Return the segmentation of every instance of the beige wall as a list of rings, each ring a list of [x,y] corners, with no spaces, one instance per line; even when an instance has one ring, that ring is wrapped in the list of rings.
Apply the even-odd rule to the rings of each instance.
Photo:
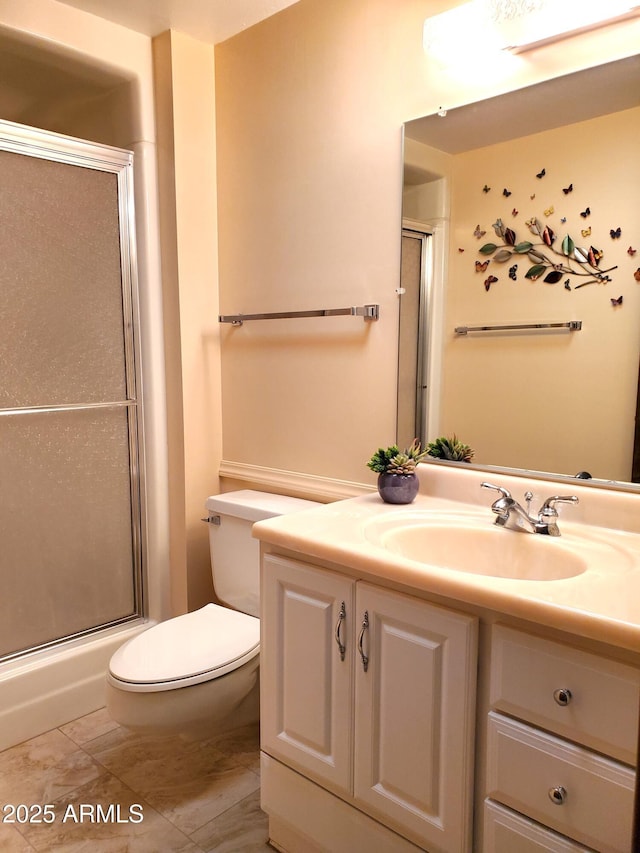
[[[401,127],[404,120],[454,106],[634,52],[637,23],[578,37],[529,55],[512,78],[488,80],[476,73],[461,82],[424,55],[421,42],[423,18],[455,4],[412,0],[304,0],[216,48],[216,78],[220,300],[223,313],[291,310],[373,302],[381,304],[381,320],[368,326],[354,319],[268,321],[222,331],[223,456],[226,461],[364,483],[374,482],[364,463],[376,446],[394,441],[395,421],[398,273],[399,269],[402,171]]]
[[[219,328],[217,322],[217,245],[215,153],[214,60],[213,47],[176,32],[168,32],[154,39],[154,60],[158,130],[160,213],[164,290],[164,305],[168,415],[168,440],[171,535],[171,555],[174,601],[174,610],[193,610],[213,599],[207,527],[201,521],[206,496],[217,492],[221,441]]]
[[[450,257],[445,318],[445,352],[441,432],[456,433],[476,450],[475,462],[569,473],[587,470],[598,478],[630,481],[640,343],[640,290],[633,274],[639,262],[626,252],[640,230],[637,200],[628,187],[640,187],[640,160],[637,155],[640,109],[637,108],[453,156]],[[525,224],[533,215],[555,231],[557,249],[569,233],[577,246],[604,249],[600,270],[615,266],[608,284],[592,284],[576,289],[587,278],[563,276],[557,284],[526,280],[524,275],[533,264],[524,253],[501,264],[477,251],[485,242],[503,245],[491,225],[499,218],[516,233],[516,241],[541,242]],[[573,333],[455,337],[455,326],[565,321],[582,320],[583,330]],[[486,272],[475,272],[475,261],[490,260]],[[486,292],[483,282],[491,274],[499,279]],[[518,265],[516,282],[509,279],[508,270],[513,263]],[[609,231],[621,225],[621,239],[611,239]],[[623,295],[623,306],[613,308],[610,299]],[[473,234],[478,224],[487,233],[478,240]],[[544,165],[547,174],[540,180],[535,176]],[[587,218],[579,216],[589,205],[592,214]],[[571,291],[563,286],[568,277]],[[571,183],[573,191],[562,193]]]

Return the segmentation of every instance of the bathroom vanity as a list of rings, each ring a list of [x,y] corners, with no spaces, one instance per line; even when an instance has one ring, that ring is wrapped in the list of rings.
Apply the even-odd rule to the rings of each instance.
[[[271,842],[288,853],[428,850],[432,853],[568,851],[627,853],[631,848],[640,691],[640,530],[634,529],[637,496],[575,487],[581,503],[560,513],[561,536],[553,539],[496,528],[478,472],[424,467],[422,493],[410,507],[386,506],[373,494],[255,525],[254,533],[262,542],[261,739],[262,756],[262,804],[269,817]],[[514,494],[531,487],[538,502],[558,492],[558,484],[501,477]]]

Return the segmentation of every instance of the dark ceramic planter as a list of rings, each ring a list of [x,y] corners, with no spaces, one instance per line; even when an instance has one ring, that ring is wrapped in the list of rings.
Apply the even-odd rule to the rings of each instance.
[[[419,481],[416,473],[404,474],[380,473],[377,484],[379,493],[385,503],[396,504],[408,504],[412,502],[418,493],[419,487]]]

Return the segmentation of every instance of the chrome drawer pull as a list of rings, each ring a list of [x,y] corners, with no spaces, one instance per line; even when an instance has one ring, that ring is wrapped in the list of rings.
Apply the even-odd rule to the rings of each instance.
[[[345,660],[346,647],[341,638],[341,628],[346,616],[346,611],[345,602],[343,601],[341,605],[335,631],[335,639],[339,649],[341,662]]]
[[[363,669],[365,673],[367,672],[369,660],[368,656],[364,653],[363,644],[364,636],[369,627],[368,611],[365,611],[361,629],[358,641],[358,647],[361,658],[362,659]]]
[[[565,707],[571,702],[572,696],[571,691],[567,688],[561,688],[554,690],[553,697],[556,703],[561,706]]]
[[[552,803],[557,805],[561,805],[565,803],[567,796],[567,792],[565,788],[561,786],[555,786],[557,787],[549,788],[548,795]]]

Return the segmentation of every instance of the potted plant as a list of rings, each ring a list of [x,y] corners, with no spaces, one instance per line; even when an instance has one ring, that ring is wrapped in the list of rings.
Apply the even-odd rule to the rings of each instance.
[[[432,457],[452,461],[460,461],[469,463],[474,456],[474,452],[470,446],[458,440],[455,434],[451,437],[439,437],[435,441],[428,444],[426,454]]]
[[[373,455],[367,464],[369,468],[378,474],[378,480],[377,485],[379,494],[385,502],[396,504],[407,504],[413,501],[419,489],[419,483],[416,471],[417,464],[428,455],[428,451],[422,451],[419,440],[414,439],[410,447],[401,452],[397,445],[393,445],[385,449],[379,448]]]

